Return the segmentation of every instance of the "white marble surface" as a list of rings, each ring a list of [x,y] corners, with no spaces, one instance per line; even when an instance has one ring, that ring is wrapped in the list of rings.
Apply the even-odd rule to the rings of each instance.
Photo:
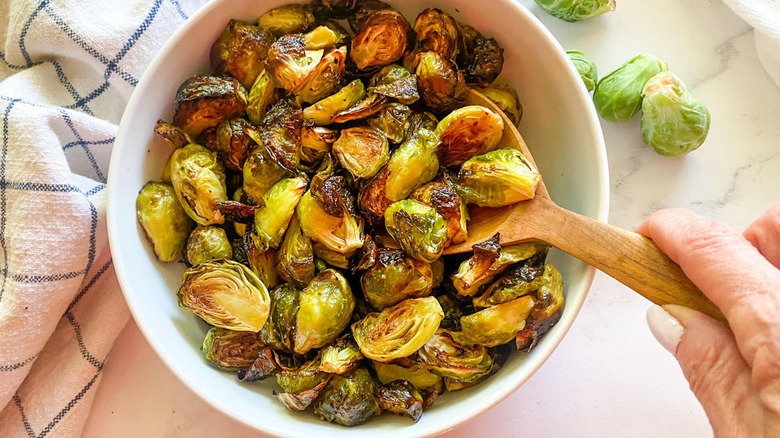
[[[579,49],[591,57],[605,74],[639,53],[653,54],[666,60],[671,68],[710,109],[713,121],[708,140],[699,150],[681,159],[661,158],[642,144],[637,118],[624,124],[602,123],[608,150],[612,186],[610,223],[631,229],[653,210],[668,206],[684,207],[721,220],[741,230],[780,197],[780,91],[761,67],[754,50],[752,30],[718,0],[618,0],[618,11],[582,23],[568,24],[545,15],[531,0],[522,0],[552,31],[566,49]],[[499,405],[443,437],[499,436],[528,437],[701,437],[712,436],[707,419],[691,393],[674,359],[654,341],[644,321],[647,302],[604,274],[598,273],[580,316],[556,352],[528,383]],[[132,321],[119,338],[107,364],[84,435],[88,437],[168,437],[263,436],[220,413],[195,396],[166,369],[142,337]]]

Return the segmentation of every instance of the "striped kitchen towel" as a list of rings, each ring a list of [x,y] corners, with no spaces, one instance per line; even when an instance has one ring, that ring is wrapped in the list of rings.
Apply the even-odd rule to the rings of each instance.
[[[204,0],[3,0],[0,9],[0,437],[80,436],[107,354],[129,316],[114,273],[106,238],[105,213],[106,172],[117,126],[129,96],[149,62],[170,35]]]

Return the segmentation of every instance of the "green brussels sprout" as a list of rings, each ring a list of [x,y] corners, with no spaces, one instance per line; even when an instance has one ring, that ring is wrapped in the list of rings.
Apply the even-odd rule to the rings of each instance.
[[[661,155],[668,156],[681,156],[699,148],[706,138],[709,130],[710,122],[710,114],[704,104],[690,94],[680,79],[670,72],[662,72],[652,77],[646,84],[643,91],[642,110],[640,124],[643,141]]]
[[[248,96],[246,111],[247,117],[253,124],[260,125],[265,117],[266,109],[275,102],[275,85],[271,76],[263,69],[258,75],[255,81],[251,86]]]
[[[289,409],[295,411],[301,411],[306,409],[319,395],[326,386],[330,379],[328,374],[318,371],[318,360],[315,359],[307,362],[295,369],[284,369],[276,375],[277,382],[282,389],[283,393],[278,393],[274,392],[274,395]]]
[[[408,360],[405,358],[403,362],[396,361],[391,363],[387,363],[375,361],[370,362],[375,371],[378,379],[381,383],[385,385],[397,380],[402,380],[410,382],[416,388],[423,391],[432,391],[442,386],[442,377],[430,372],[425,364],[420,360]]]
[[[266,148],[261,144],[254,148],[249,154],[243,166],[243,192],[254,202],[261,202],[265,194],[277,183],[290,173],[278,163],[275,159],[271,157]]]
[[[343,168],[350,172],[356,178],[367,179],[376,174],[379,170],[389,160],[389,142],[382,134],[372,128],[366,127],[354,127],[341,130],[340,136],[332,146],[333,153]]]
[[[505,113],[516,126],[518,126],[523,114],[523,108],[519,101],[517,93],[511,85],[505,84],[494,84],[479,90],[484,96],[488,98]]]
[[[299,307],[299,290],[293,285],[289,283],[284,283],[270,290],[271,304],[268,320],[260,332],[260,336],[263,343],[277,350],[291,352],[293,348],[293,340],[296,318]]]
[[[278,272],[283,279],[296,285],[302,287],[308,284],[314,276],[315,272],[314,260],[314,256],[311,239],[302,233],[296,216],[294,215],[286,232],[284,238],[277,254],[279,262]]]
[[[407,199],[393,203],[385,212],[385,226],[388,232],[399,244],[406,253],[420,261],[431,263],[438,259],[442,253],[447,235],[447,226],[440,214],[433,208],[414,200]]]
[[[258,25],[263,28],[271,31],[278,35],[282,35],[295,33],[306,32],[316,21],[309,5],[297,4],[288,4],[270,10],[261,15],[258,19]]]
[[[484,294],[473,299],[473,304],[475,308],[488,307],[492,305],[504,303],[512,300],[532,293],[539,289],[543,283],[543,276],[545,269],[544,263],[547,253],[547,247],[545,246],[538,252],[521,263],[514,266],[501,277],[488,287]]]
[[[325,347],[320,350],[320,364],[318,370],[328,373],[335,374],[344,374],[355,368],[364,358],[356,343],[349,334],[339,338],[332,344]]]
[[[464,75],[454,62],[435,52],[423,52],[418,55],[419,59],[416,70],[418,90],[423,100],[429,109],[436,113],[450,111],[457,107],[462,106],[468,94],[468,89]]]
[[[430,264],[413,259],[400,250],[386,248],[382,248],[377,251],[375,264],[368,269],[361,277],[360,281],[366,300],[375,310],[380,310],[398,303],[408,298],[416,298],[428,296],[433,291],[435,278],[434,272]]]
[[[176,93],[173,123],[194,138],[208,128],[215,127],[222,121],[240,114],[245,111],[247,102],[247,91],[236,79],[222,76],[193,76],[182,83]]]
[[[279,246],[292,217],[295,213],[297,204],[306,190],[308,181],[302,177],[283,179],[273,186],[263,197],[263,206],[258,209],[254,217],[253,238],[258,249],[262,252],[271,247],[275,248]]]
[[[505,344],[515,339],[517,333],[525,327],[526,320],[534,305],[534,298],[526,295],[508,302],[492,306],[470,315],[463,316],[460,320],[462,332],[466,340],[471,343],[491,347]]]
[[[277,163],[288,170],[294,170],[300,162],[301,134],[303,122],[301,106],[297,102],[294,96],[290,95],[277,101],[267,112],[259,131],[249,132],[250,136],[259,144],[263,145],[269,156]]]
[[[393,102],[388,104],[379,112],[366,120],[368,126],[382,134],[392,143],[396,144],[402,142],[410,125],[409,118],[412,112],[407,106],[400,103]]]
[[[412,355],[429,340],[438,327],[444,315],[438,301],[433,297],[407,299],[396,305],[385,309],[378,313],[371,313],[361,320],[354,323],[351,328],[354,337],[362,353],[370,359],[381,362],[387,362]]]
[[[297,98],[299,102],[308,103],[314,103],[331,94],[340,84],[345,67],[347,51],[346,45],[339,48],[331,50],[324,55],[297,92]]]
[[[459,25],[451,15],[437,8],[427,8],[420,13],[415,20],[413,28],[417,35],[417,51],[422,52],[432,51],[439,54],[446,59],[455,60],[459,52],[462,37]]]
[[[346,42],[348,38],[348,34],[336,22],[329,22],[316,28],[303,35],[306,50],[310,50],[329,49]]]
[[[453,166],[460,165],[476,155],[481,155],[496,149],[503,135],[504,124],[500,115],[485,107],[476,105],[471,105],[454,110],[439,122],[435,131],[440,139],[439,153],[441,164],[445,166]]]
[[[224,217],[216,206],[217,203],[227,201],[227,198],[224,169],[215,152],[210,151],[204,147],[196,144],[190,144],[174,151],[171,160],[171,180],[178,199],[187,214],[196,222],[201,225],[220,224],[224,222]]]
[[[270,306],[270,297],[264,283],[247,267],[231,260],[219,260],[206,262],[186,270],[183,276],[183,282],[177,292],[177,297],[180,307],[188,309],[211,325],[231,330],[259,332],[268,318]]]
[[[658,58],[648,55],[639,55],[625,63],[619,68],[600,79],[597,84],[593,94],[593,101],[596,109],[600,116],[606,120],[614,122],[622,122],[630,120],[640,109],[642,104],[642,93],[645,85],[649,79],[659,73],[667,70],[667,64]]]
[[[333,375],[330,381],[318,398],[314,400],[314,413],[318,415],[323,419],[332,422],[336,422],[345,426],[353,426],[365,423],[370,417],[381,414],[381,409],[376,398],[377,386],[366,368],[358,368],[345,375]]]
[[[310,3],[313,7],[315,16],[318,20],[329,19],[335,19],[337,20],[346,19],[355,15],[360,8],[364,6],[364,3],[371,3],[375,0],[314,0]]]
[[[158,260],[162,262],[169,262],[175,260],[185,246],[189,234],[193,224],[185,210],[179,202],[172,186],[168,184],[159,182],[148,182],[141,189],[136,200],[137,219],[150,243]]]
[[[338,92],[319,101],[308,107],[303,110],[303,117],[305,121],[320,125],[327,125],[332,123],[332,117],[337,113],[347,109],[361,100],[365,97],[365,89],[363,84],[358,78],[340,89]]]
[[[493,360],[488,351],[487,347],[480,345],[470,345],[469,341],[465,339],[462,333],[439,328],[431,338],[418,352],[419,356],[431,372],[464,383],[474,383],[488,376],[493,368]]]
[[[243,236],[246,231],[246,224],[238,221],[233,222],[235,232],[239,236]],[[244,195],[244,191],[242,187],[240,187],[234,191],[233,200],[239,202],[246,201],[246,196]]]
[[[296,93],[302,88],[306,80],[315,69],[324,55],[324,50],[306,50],[305,42],[302,34],[283,35],[270,47],[265,63],[265,68],[274,80],[275,84],[291,93]]]
[[[314,400],[315,400],[330,381],[330,376],[327,376],[324,380],[314,387],[305,391],[296,394],[288,393],[278,393],[274,392],[274,394],[281,403],[291,411],[302,411],[309,407]]]
[[[215,133],[214,141],[212,145],[204,144],[210,149],[218,152],[221,159],[227,169],[236,172],[241,172],[248,153],[250,146],[254,146],[254,142],[244,131],[244,127],[251,127],[251,124],[244,118],[238,117],[222,121],[217,127]]]
[[[410,105],[416,102],[420,98],[417,88],[417,80],[414,74],[404,67],[397,64],[391,64],[382,68],[373,76],[369,82],[369,91],[382,96],[395,99],[399,102],[406,105]]]
[[[510,148],[504,148],[471,158],[463,164],[458,174],[458,183],[463,199],[468,203],[486,207],[498,207],[512,204],[533,198],[541,177],[539,173],[520,151]]]
[[[246,88],[250,88],[258,76],[263,70],[263,62],[267,55],[269,49],[276,38],[271,32],[263,28],[246,22],[231,19],[220,36],[212,45],[210,58],[211,68],[218,74],[227,74],[235,78]]]
[[[315,241],[313,244],[313,249],[315,257],[315,266],[318,261],[323,263],[324,269],[330,266],[342,269],[351,269],[351,259],[354,255],[355,251],[344,253],[339,252],[328,249],[325,245]]]
[[[362,25],[360,29],[354,36],[351,43],[350,55],[352,60],[361,71],[389,64],[401,58],[407,48],[409,40],[408,36],[411,31],[410,25],[400,13],[392,10],[383,10],[370,15]]]
[[[307,287],[302,290],[299,296],[299,308],[296,318],[296,326],[294,334],[294,353],[303,354],[314,348],[319,348],[333,341],[348,325],[355,305],[355,301],[346,279],[336,270],[328,269],[317,274],[312,280]]]
[[[280,368],[279,360],[280,356],[269,347],[265,347],[260,350],[259,354],[252,363],[249,368],[243,368],[238,370],[237,376],[238,380],[250,382],[264,379],[276,373]]]
[[[254,240],[249,233],[245,234],[243,249],[247,258],[247,262],[251,269],[269,289],[276,286],[280,283],[280,278],[278,274],[278,261],[276,251],[272,249],[261,251],[256,247]]]
[[[421,417],[423,410],[423,398],[419,391],[410,383],[404,380],[396,380],[385,385],[379,388],[377,396],[381,408],[399,415],[404,415],[408,416],[416,423]]]
[[[312,126],[304,125],[301,132],[301,161],[311,164],[322,160],[331,151],[332,145],[338,138],[340,132],[321,126]]]
[[[616,4],[615,0],[535,0],[538,6],[546,12],[555,17],[568,22],[576,22],[591,18],[615,10]]]
[[[207,333],[201,347],[201,351],[207,361],[220,368],[230,370],[248,369],[259,355],[263,345],[256,333],[244,331],[235,331],[217,327],[212,327]]]
[[[545,268],[541,286],[536,292],[536,301],[532,310],[526,322],[526,326],[519,332],[516,338],[516,345],[518,349],[531,349],[535,344],[560,318],[564,304],[563,285],[561,274],[553,265],[547,264]]]
[[[159,135],[160,137],[174,149],[179,148],[194,142],[190,136],[181,129],[174,125],[166,122],[160,119],[157,122],[154,129],[155,134]]]
[[[230,242],[224,229],[213,226],[197,226],[190,234],[184,252],[184,259],[191,265],[198,265],[206,261],[224,259],[232,259],[232,247]]]
[[[465,241],[468,237],[467,224],[469,218],[467,206],[460,197],[454,184],[446,174],[442,174],[438,179],[423,186],[417,189],[410,195],[410,199],[417,201],[435,209],[437,213],[441,215],[445,222],[446,226],[446,236],[444,244],[445,247]]]
[[[464,73],[466,81],[479,84],[484,86],[493,82],[502,71],[504,62],[503,49],[495,39],[486,37],[472,27],[464,23],[459,23],[463,37],[463,49],[457,59],[457,63]]]
[[[589,58],[580,51],[566,51],[567,54],[577,70],[588,91],[593,91],[598,80],[598,72],[596,64]]]
[[[365,119],[381,111],[388,102],[388,98],[375,93],[369,93],[364,99],[348,108],[334,114],[331,119],[333,123],[343,123]]]
[[[449,330],[456,331],[460,331],[460,319],[464,314],[463,303],[456,301],[450,294],[444,294],[436,297],[440,304],[443,310],[445,315],[440,325],[440,328],[445,328]]]
[[[324,245],[326,249],[342,254],[348,254],[362,247],[363,241],[363,220],[357,213],[354,206],[354,199],[346,187],[344,178],[340,176],[327,176],[319,173],[313,178],[310,189],[302,197],[297,210],[298,219],[303,233],[314,241]]]
[[[353,33],[357,33],[369,17],[377,12],[387,10],[394,10],[390,5],[378,0],[361,0],[357,1],[351,0],[336,0],[337,2],[346,3],[354,3],[351,9],[354,11],[346,16],[349,26]],[[324,2],[333,2],[333,0],[321,0]]]

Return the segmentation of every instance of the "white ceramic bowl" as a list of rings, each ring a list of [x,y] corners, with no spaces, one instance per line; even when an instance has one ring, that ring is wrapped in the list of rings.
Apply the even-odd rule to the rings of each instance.
[[[199,348],[208,327],[190,312],[179,309],[175,297],[184,267],[181,263],[160,264],[156,259],[136,221],[135,198],[143,183],[158,179],[170,148],[153,137],[153,128],[157,119],[172,120],[174,95],[181,81],[194,74],[207,72],[209,49],[230,18],[252,20],[267,10],[291,0],[215,0],[206,5],[177,31],[154,59],[136,89],[124,113],[114,147],[109,176],[108,232],[116,271],[130,309],[141,331],[161,358],[185,384],[206,401],[227,414],[266,433],[289,437],[413,437],[434,435],[450,429],[493,406],[517,389],[538,369],[558,345],[576,317],[592,280],[594,269],[566,255],[553,250],[550,257],[564,277],[566,302],[562,317],[529,355],[515,354],[498,373],[475,387],[443,395],[417,424],[397,415],[384,415],[356,428],[347,428],[318,420],[311,412],[292,414],[271,395],[275,379],[251,384],[238,383],[234,374],[216,370],[203,361]],[[553,199],[566,208],[604,221],[608,215],[608,172],[602,132],[588,95],[578,75],[554,37],[530,12],[512,0],[389,0],[411,21],[425,7],[439,7],[498,40],[505,49],[505,63],[502,78],[516,87],[525,110],[520,129],[534,155]]]

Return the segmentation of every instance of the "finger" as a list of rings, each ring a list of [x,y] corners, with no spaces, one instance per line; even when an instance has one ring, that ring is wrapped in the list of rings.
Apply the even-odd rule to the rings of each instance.
[[[771,263],[776,267],[780,269],[780,202],[771,207],[761,216],[748,227],[743,234],[746,239]]]

